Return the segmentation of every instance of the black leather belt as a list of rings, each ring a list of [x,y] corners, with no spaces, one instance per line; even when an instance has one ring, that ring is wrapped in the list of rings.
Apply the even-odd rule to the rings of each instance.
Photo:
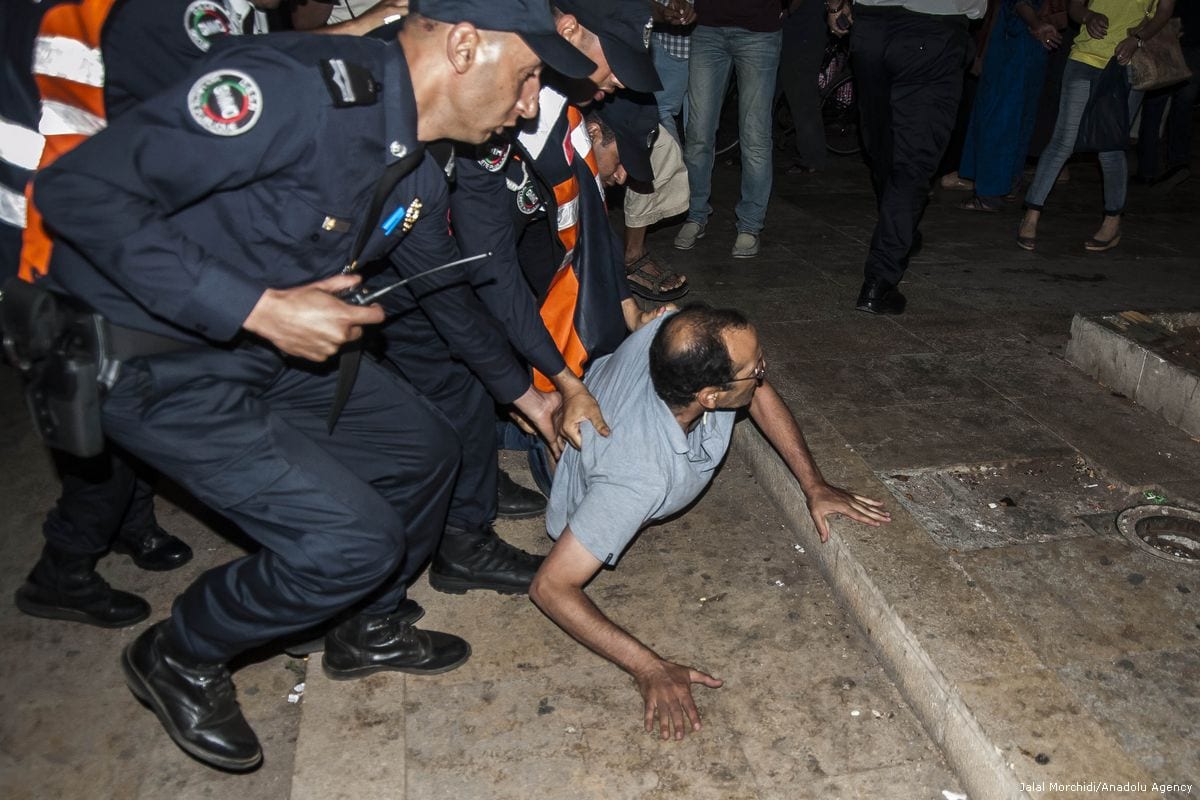
[[[194,341],[190,342],[161,335],[124,327],[108,321],[106,325],[106,354],[108,358],[123,362],[135,358],[162,354],[204,347],[202,343]]]

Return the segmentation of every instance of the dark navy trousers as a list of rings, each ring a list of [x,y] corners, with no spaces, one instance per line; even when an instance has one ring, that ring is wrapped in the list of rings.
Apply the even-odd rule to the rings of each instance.
[[[482,383],[462,362],[455,359],[442,341],[435,336],[424,335],[408,326],[392,324],[383,328],[386,345],[386,358],[415,388],[447,417],[457,434],[461,457],[461,465],[450,501],[446,524],[465,530],[480,531],[496,518],[498,471],[495,430],[495,402]]]
[[[175,602],[170,621],[172,637],[181,648],[202,662],[224,662],[243,650],[321,623],[348,608],[379,614],[393,611],[437,543],[458,464],[458,442],[445,418],[398,376],[369,359],[363,359],[354,389],[331,436],[325,425],[338,377],[335,368],[285,360],[267,347],[252,345],[233,350],[200,349],[134,359],[126,363],[103,405],[105,432],[117,443],[162,472],[236,524],[262,547],[259,551],[204,573]]]

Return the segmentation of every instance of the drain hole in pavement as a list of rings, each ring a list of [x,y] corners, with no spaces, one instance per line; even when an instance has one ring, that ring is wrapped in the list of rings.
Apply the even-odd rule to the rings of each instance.
[[[1168,516],[1152,516],[1137,521],[1134,526],[1137,536],[1147,545],[1174,557],[1195,561],[1200,560],[1200,522]]]
[[[1126,509],[1117,516],[1117,528],[1125,539],[1147,553],[1178,564],[1200,566],[1200,512],[1185,508],[1165,505],[1145,505]]]

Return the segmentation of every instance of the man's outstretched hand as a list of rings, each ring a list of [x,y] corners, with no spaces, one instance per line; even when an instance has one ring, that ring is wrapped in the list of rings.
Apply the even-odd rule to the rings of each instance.
[[[826,542],[829,537],[827,517],[839,514],[860,522],[876,527],[891,521],[891,516],[880,501],[852,493],[839,487],[824,483],[807,493],[808,508],[822,542]]]
[[[695,732],[701,730],[702,724],[691,693],[691,684],[699,683],[712,688],[718,688],[723,685],[723,681],[692,668],[660,659],[654,665],[644,672],[634,675],[644,702],[644,724],[646,732],[652,732],[657,725],[662,739],[684,739],[688,728]]]

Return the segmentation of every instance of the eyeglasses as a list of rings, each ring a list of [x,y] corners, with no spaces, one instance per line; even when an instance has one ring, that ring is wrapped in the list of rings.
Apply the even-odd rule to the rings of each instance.
[[[734,378],[729,381],[730,383],[748,380],[755,380],[758,386],[761,386],[767,374],[767,366],[764,358],[761,357],[750,375],[740,378]]]

